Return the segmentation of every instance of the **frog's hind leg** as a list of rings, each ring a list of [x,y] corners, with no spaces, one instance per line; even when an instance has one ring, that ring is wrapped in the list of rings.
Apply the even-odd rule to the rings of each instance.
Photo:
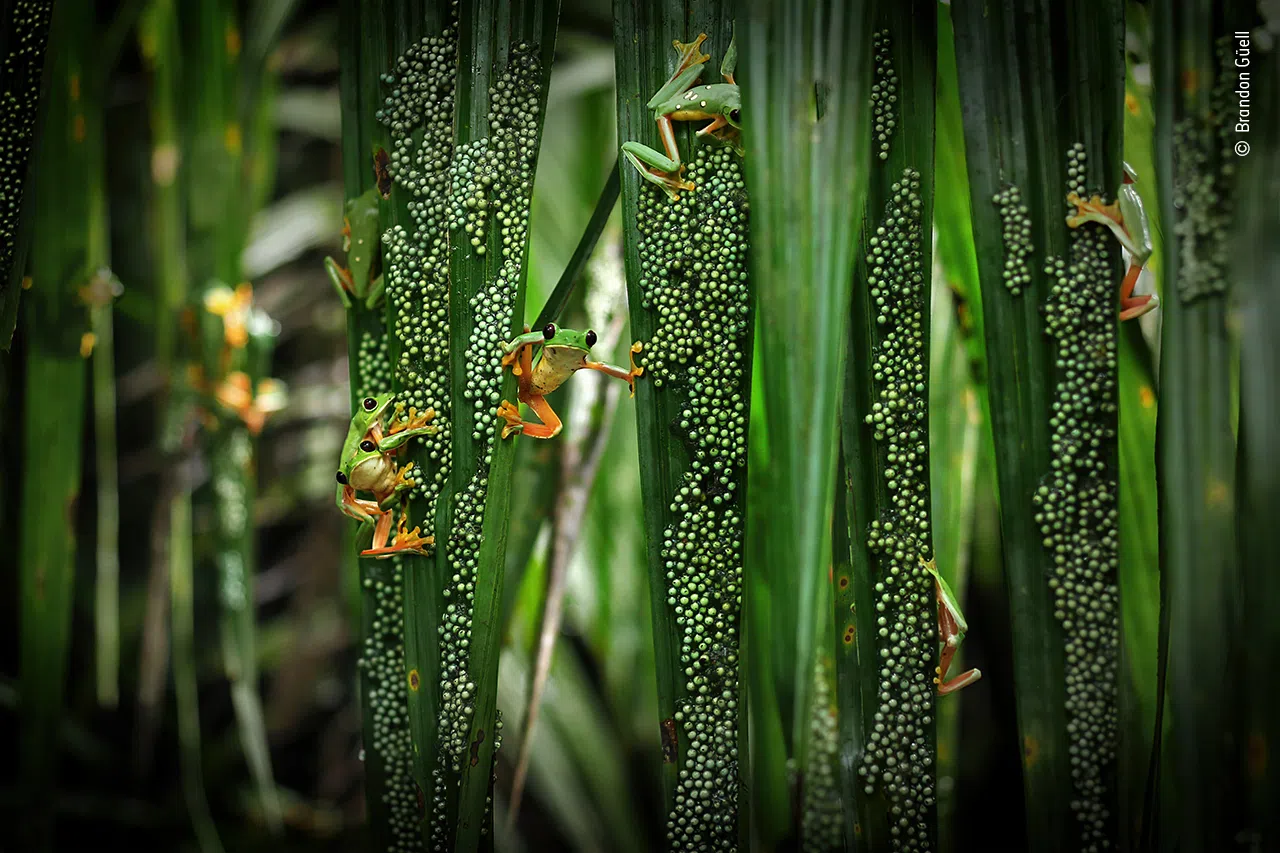
[[[734,74],[736,67],[737,54],[736,43],[736,28],[723,58],[720,70],[723,78],[729,84],[736,85]]]
[[[1143,265],[1131,262],[1129,269],[1121,285],[1120,292],[1120,317],[1121,322],[1139,317],[1158,307],[1159,300],[1155,293],[1133,296],[1133,291],[1140,276]]]
[[[678,190],[691,191],[695,189],[694,184],[679,177],[679,173],[683,170],[683,165],[666,157],[661,153],[640,143],[634,142],[625,142],[622,147],[622,153],[637,170],[644,180],[662,187],[673,200],[678,198]],[[663,170],[668,164],[672,168]]]
[[[504,400],[496,413],[507,422],[503,428],[502,437],[506,438],[512,433],[517,432],[533,438],[546,439],[552,438],[559,434],[562,428],[562,422],[542,395],[532,394],[524,400],[543,422],[537,423],[521,420],[518,407]]]
[[[415,527],[410,531],[407,527],[407,509],[401,506],[400,519],[395,537],[390,545],[386,544],[390,529],[392,512],[388,512],[380,519],[371,548],[360,552],[362,556],[384,559],[392,555],[408,553],[426,555],[426,547],[434,543],[434,536],[421,537],[419,527]]]
[[[975,667],[947,681],[946,676],[959,644],[957,640],[948,641],[944,640],[935,680],[938,695],[946,695],[957,691],[981,679],[981,672]],[[940,635],[944,637],[956,637],[959,633],[959,627],[952,615],[944,609],[939,609],[939,623]]]

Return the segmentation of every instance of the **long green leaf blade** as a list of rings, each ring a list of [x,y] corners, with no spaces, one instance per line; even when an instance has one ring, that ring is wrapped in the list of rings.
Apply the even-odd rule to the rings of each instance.
[[[1037,850],[1069,849],[1114,838],[1115,798],[1110,730],[1115,726],[1114,677],[1117,653],[1115,375],[1114,289],[1118,280],[1114,238],[1092,222],[1073,230],[1065,226],[1067,191],[1113,196],[1120,182],[1120,108],[1124,75],[1119,3],[1058,7],[1001,2],[953,7],[974,233],[981,283],[985,333],[989,366],[991,419],[995,442],[1002,529],[1013,632],[1015,681],[1029,844]],[[1077,441],[1088,443],[1091,453],[1077,454]]]
[[[935,94],[936,14],[932,3],[883,5],[873,38],[872,153],[860,255],[855,266],[841,428],[844,461],[849,477],[851,575],[835,579],[837,643],[858,648],[856,661],[843,654],[838,677],[857,682],[860,704],[842,711],[861,715],[863,756],[854,769],[858,775],[857,820],[869,850],[889,849],[891,835],[917,850],[936,847],[935,673],[937,648],[935,583],[920,561],[934,561],[929,463],[929,338]],[[852,720],[841,724],[852,734]],[[875,725],[892,718],[893,726]]]
[[[825,636],[831,554],[830,522],[834,497],[840,381],[844,368],[855,244],[866,183],[866,99],[870,41],[866,6],[807,2],[787,4],[749,3],[747,19],[740,28],[742,64],[752,72],[744,94],[747,183],[752,197],[752,272],[758,291],[762,412],[767,431],[766,492],[752,485],[751,505],[768,503],[768,509],[751,511],[752,539],[764,546],[748,550],[746,630],[751,726],[752,844],[771,850],[801,834],[789,807],[796,783],[779,757],[807,768],[820,637]]]
[[[638,358],[645,371],[636,384],[636,413],[662,752],[662,779],[668,843],[672,850],[734,847],[739,840],[740,756],[739,622],[742,594],[747,434],[751,373],[751,287],[747,265],[748,220],[741,159],[732,146],[694,137],[693,130],[708,123],[675,120],[675,142],[693,190],[680,191],[675,199],[644,179],[630,159],[621,160],[625,259],[632,336],[645,347]],[[681,63],[683,46],[698,42],[702,85],[726,85],[736,69],[723,64],[735,46],[729,4],[712,2],[651,7],[619,1],[614,6],[620,142],[647,145],[657,140],[656,111],[646,105]],[[729,126],[725,141],[732,142],[738,132]]]
[[[91,20],[70,6],[62,6],[52,22],[50,94],[41,154],[62,167],[45,171],[35,189],[35,233],[31,258],[31,290],[25,302],[26,388],[23,423],[24,468],[21,489],[19,541],[21,740],[20,758],[26,798],[23,832],[28,850],[52,849],[53,811],[58,726],[61,721],[70,646],[76,546],[77,507],[86,402],[87,367],[80,351],[81,332],[87,329],[87,315],[76,291],[89,280],[86,271],[91,247],[92,183],[104,177],[93,173],[92,164],[102,160],[88,153],[88,145],[101,144],[102,102],[81,84],[92,69]],[[58,406],[39,402],[56,388]]]
[[[1219,849],[1233,843],[1243,790],[1231,744],[1239,735],[1233,700],[1240,684],[1240,656],[1232,637],[1238,620],[1240,579],[1233,523],[1236,462],[1232,390],[1232,350],[1227,329],[1229,227],[1233,221],[1235,153],[1230,149],[1229,105],[1236,80],[1230,70],[1228,32],[1240,24],[1249,5],[1201,2],[1157,4],[1154,8],[1156,120],[1155,151],[1162,221],[1167,225],[1163,247],[1164,291],[1157,436],[1157,473],[1160,492],[1160,552],[1168,625],[1168,700],[1175,715],[1169,752],[1173,783],[1169,836],[1188,849]]]

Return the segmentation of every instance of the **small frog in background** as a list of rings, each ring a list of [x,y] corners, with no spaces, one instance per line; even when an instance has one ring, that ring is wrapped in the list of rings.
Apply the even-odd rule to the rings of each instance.
[[[591,369],[628,382],[634,397],[634,378],[643,374],[644,368],[635,366],[634,354],[641,351],[642,345],[638,341],[631,346],[631,370],[588,360],[589,350],[597,341],[596,333],[590,329],[585,332],[558,328],[549,322],[540,332],[531,332],[529,325],[524,327],[525,333],[503,345],[502,366],[515,365],[511,368],[519,381],[518,399],[536,412],[543,423],[526,422],[520,418],[518,405],[502,400],[496,414],[506,422],[501,437],[506,438],[513,433],[522,433],[534,438],[549,439],[560,433],[563,424],[545,399],[545,395],[557,389],[578,369]],[[533,346],[540,346],[539,357],[535,366],[532,360]]]
[[[346,202],[343,232],[343,250],[347,256],[348,267],[344,268],[330,257],[324,259],[326,271],[338,292],[345,308],[351,309],[353,297],[372,311],[383,297],[384,287],[383,275],[373,275],[379,260],[380,225],[378,204],[380,197],[377,188],[371,188],[361,195]]]
[[[662,186],[673,199],[678,197],[678,190],[694,190],[693,184],[680,178],[684,168],[671,121],[711,121],[696,132],[698,136],[710,136],[719,141],[732,143],[738,153],[742,154],[740,131],[741,96],[733,75],[736,65],[736,37],[732,40],[721,64],[721,74],[725,82],[693,87],[710,57],[700,52],[700,45],[708,36],[703,32],[691,43],[672,42],[681,57],[673,74],[645,106],[653,110],[666,155],[639,142],[627,141],[621,147],[622,154],[634,165],[645,180]]]
[[[937,570],[935,560],[924,561],[923,557],[918,557],[920,564],[934,579],[938,610],[938,623],[939,637],[942,647],[937,675],[934,680],[939,695],[947,695],[968,686],[981,678],[981,672],[975,668],[963,673],[947,682],[946,678],[950,665],[967,631],[967,625],[953,591]]]
[[[410,438],[435,432],[437,428],[428,424],[435,417],[432,408],[421,414],[410,408],[408,418],[385,430],[383,424],[392,410],[393,393],[363,398],[354,414],[343,447],[337,477],[336,503],[344,513],[362,523],[373,526],[372,547],[360,551],[361,556],[384,558],[400,553],[426,554],[425,547],[434,543],[433,536],[421,537],[419,528],[407,529],[407,512],[402,502],[396,533],[389,546],[394,504],[416,483],[409,476],[413,462],[397,468],[393,456]],[[358,491],[372,492],[374,500],[360,499]]]
[[[1136,188],[1137,176],[1131,166],[1123,163],[1124,174],[1116,204],[1103,204],[1100,197],[1096,195],[1086,201],[1073,191],[1067,195],[1067,202],[1076,207],[1076,212],[1065,219],[1069,227],[1076,228],[1087,221],[1099,223],[1110,229],[1130,256],[1129,268],[1120,286],[1120,321],[1135,319],[1158,307],[1159,301],[1155,293],[1133,296],[1139,276],[1153,249],[1149,221],[1141,198]]]

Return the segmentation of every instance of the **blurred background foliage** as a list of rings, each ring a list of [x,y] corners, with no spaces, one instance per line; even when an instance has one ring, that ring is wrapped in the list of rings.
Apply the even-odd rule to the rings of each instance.
[[[74,302],[70,261],[49,275],[66,279],[58,314],[45,294],[24,299],[16,336],[0,371],[0,483],[0,625],[25,627],[0,633],[0,768],[39,764],[48,795],[36,805],[60,850],[85,846],[254,851],[354,850],[367,843],[357,678],[359,592],[343,559],[349,521],[333,507],[333,468],[350,418],[345,314],[321,265],[325,254],[341,258],[342,186],[338,3],[327,0],[238,4],[210,0],[95,3],[59,0],[83,16],[52,31],[66,62],[84,61],[85,71],[57,67],[51,81],[81,74],[89,156],[43,131],[32,178],[47,206],[33,218],[32,266],[82,255],[77,269],[109,268],[120,285],[96,305]],[[580,376],[558,393],[566,431],[554,442],[517,441],[498,696],[508,738],[499,754],[494,830],[502,850],[642,851],[661,848],[666,834],[645,535],[633,403],[599,376]],[[1024,835],[1023,762],[1012,673],[1019,640],[1010,625],[992,438],[986,352],[951,15],[940,5],[937,30],[930,387],[934,553],[963,600],[969,627],[961,667],[981,666],[981,682],[938,703],[938,843],[942,850],[1018,849]],[[578,245],[617,156],[613,10],[608,0],[563,0],[533,199],[526,317],[532,323]],[[1134,817],[1153,796],[1146,763],[1157,712],[1156,650],[1160,621],[1156,416],[1161,310],[1121,329],[1119,471],[1124,638],[1121,709],[1124,816]],[[229,318],[196,336],[182,309],[204,304],[208,287],[251,281],[256,333],[239,369],[287,388],[287,406],[270,413],[260,435],[243,434],[254,460],[248,474],[227,469],[235,424],[201,440],[194,406],[170,380],[198,358],[212,377],[231,338]],[[615,208],[559,322],[602,332],[596,358],[627,364],[622,218]],[[1134,2],[1126,7],[1124,156],[1142,176],[1156,173],[1152,9]],[[53,550],[76,542],[69,625],[34,623],[18,592],[34,569],[13,545],[36,531]],[[21,726],[19,662],[32,642],[67,643],[64,714]],[[526,710],[550,579],[563,579],[563,614],[536,727],[525,747]],[[26,822],[33,789],[16,771],[0,779],[1,851],[11,830]],[[252,538],[238,537],[225,521],[227,477],[239,486]],[[1255,476],[1246,504],[1263,526],[1276,502],[1274,483]],[[1247,376],[1259,425],[1276,393],[1257,370]],[[1254,573],[1271,552],[1255,526],[1239,536]],[[229,552],[247,573],[239,610],[227,609]],[[507,822],[515,765],[527,751],[527,776],[517,821]],[[1141,289],[1163,293],[1161,227]],[[1166,212],[1167,183],[1142,187],[1154,220]],[[191,173],[170,193],[163,178],[178,150]],[[1257,193],[1255,222],[1275,221],[1275,197]],[[47,207],[66,187],[89,187],[78,204]],[[1258,252],[1249,270],[1261,283],[1276,261]],[[67,120],[57,87],[48,90],[50,121]],[[80,357],[85,334],[96,334],[91,378]],[[37,513],[19,494],[47,494],[53,509]],[[61,231],[73,217],[86,221],[78,244]],[[1264,697],[1251,697],[1257,727],[1267,726]],[[118,571],[103,543],[118,544]]]

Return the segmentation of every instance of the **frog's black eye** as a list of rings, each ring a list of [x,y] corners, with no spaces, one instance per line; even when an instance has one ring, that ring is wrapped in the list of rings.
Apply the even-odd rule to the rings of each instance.
[[[729,116],[730,120],[735,123],[739,123],[740,119],[740,110],[736,108],[731,110]]]
[[[373,411],[377,405],[377,401],[371,397],[367,397],[362,401],[363,408],[367,411]]]
[[[597,340],[597,334],[592,330],[588,330],[585,336],[586,345],[589,348],[594,346]]]
[[[364,452],[373,452],[376,448],[375,444],[371,441],[366,439],[360,443],[360,449]]]
[[[346,476],[340,471],[336,473],[336,480],[339,484],[344,485],[348,485],[348,480]]]
[[[545,340],[549,340],[555,336],[556,332],[556,326],[552,323],[548,323],[542,331]]]

